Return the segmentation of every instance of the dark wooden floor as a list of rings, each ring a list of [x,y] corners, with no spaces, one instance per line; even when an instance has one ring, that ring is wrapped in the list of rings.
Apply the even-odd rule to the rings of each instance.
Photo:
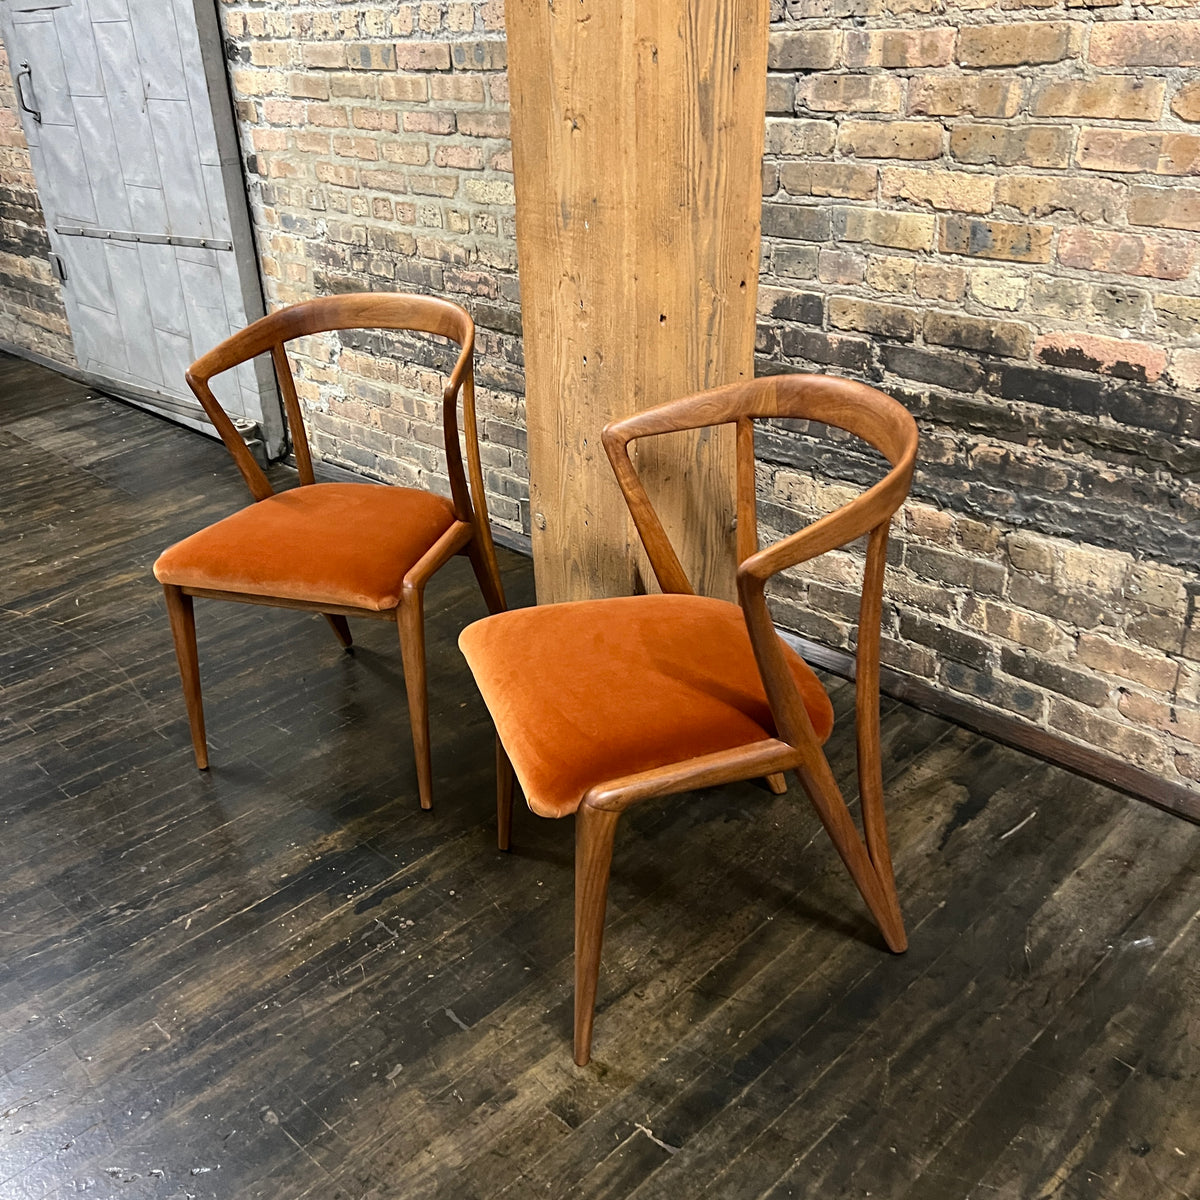
[[[491,731],[454,639],[483,609],[467,571],[456,565],[429,593],[436,811],[418,811],[394,628],[361,622],[358,652],[344,656],[319,617],[198,602],[213,770],[194,770],[164,609],[149,564],[166,543],[244,502],[240,484],[219,446],[13,359],[0,358],[0,1198],[320,1198],[747,1197],[1200,1197],[1200,829],[914,711],[887,703],[884,724],[893,842],[912,949],[889,956],[803,798],[742,786],[660,802],[631,815],[618,839],[593,1065],[577,1070],[570,1058],[572,826],[518,813],[514,854],[495,851]],[[851,696],[836,684],[835,771],[849,780],[853,761]],[[529,564],[506,553],[507,587],[517,603],[531,600]]]

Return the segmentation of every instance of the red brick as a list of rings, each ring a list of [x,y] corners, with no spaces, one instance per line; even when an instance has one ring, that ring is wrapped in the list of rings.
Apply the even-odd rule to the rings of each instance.
[[[465,136],[506,139],[510,137],[510,119],[508,113],[470,112],[459,112],[457,124],[459,133]]]
[[[1162,153],[1155,169],[1156,173],[1166,175],[1200,175],[1200,136],[1180,133],[1167,132],[1163,135]]]
[[[809,195],[856,199],[868,199],[875,195],[878,172],[876,167],[847,163],[805,162],[787,162],[780,167],[779,176],[783,186],[790,195]]]
[[[893,213],[870,208],[848,207],[834,211],[833,232],[836,240],[853,243],[864,242],[899,249],[916,251],[932,249],[936,218],[930,214],[908,213]]]
[[[383,169],[363,170],[361,177],[362,186],[373,189],[403,193],[409,190],[407,178],[403,172]]]
[[[454,133],[456,129],[455,114],[447,111],[422,110],[403,113],[402,126],[406,132],[418,132],[442,136]]]
[[[306,104],[296,101],[266,100],[263,104],[263,116],[267,123],[276,125],[303,126],[305,121]]]
[[[1069,164],[1073,133],[1070,128],[1050,126],[1013,126],[1005,124],[960,124],[952,128],[949,152],[958,161],[973,164],[986,164],[1060,168]]]
[[[476,145],[458,145],[452,144],[440,146],[434,151],[434,162],[436,166],[475,170],[481,170],[485,164],[482,150]]]
[[[1178,349],[1172,352],[1169,378],[1175,385],[1191,391],[1200,392],[1200,349]]]
[[[1107,719],[1064,699],[1052,698],[1049,721],[1052,727],[1093,746],[1102,747],[1108,754],[1119,756],[1139,765],[1161,770],[1166,751],[1159,739],[1124,723]]]
[[[324,100],[329,98],[330,92],[329,75],[308,73],[294,73],[288,76],[287,86],[289,95],[295,98],[304,99]]]
[[[1117,75],[1105,75],[1086,80],[1051,80],[1036,88],[1030,106],[1030,114],[1036,117],[1054,117],[1059,116],[1106,119],[1154,121],[1162,115],[1166,85],[1164,80]]]
[[[1059,232],[1058,259],[1063,265],[1091,271],[1099,271],[1164,279],[1184,279],[1190,272],[1194,262],[1194,247],[1188,242],[1177,239],[1159,238],[1120,232],[1081,228],[1068,228]]]
[[[1020,224],[998,221],[987,221],[971,218],[949,216],[941,218],[939,247],[943,253],[961,254],[979,258],[1042,263],[1051,261],[1050,244],[1053,230],[1051,226],[1024,223]]]
[[[1160,347],[1086,333],[1072,331],[1042,335],[1034,344],[1034,355],[1038,360],[1057,367],[1091,371],[1144,382],[1154,382],[1160,378],[1166,366],[1166,352]]]
[[[484,81],[479,75],[454,73],[448,74],[435,74],[430,76],[431,98],[435,101],[449,101],[457,103],[483,103],[485,98]]]
[[[768,43],[768,67],[773,70],[826,70],[839,65],[842,35],[835,31],[771,31]]]
[[[1200,81],[1193,81],[1182,86],[1173,98],[1170,107],[1173,114],[1182,120],[1193,123],[1200,122]]]
[[[340,136],[332,138],[332,146],[334,154],[340,157],[355,158],[366,161],[374,161],[379,158],[378,144],[372,138],[357,136]]]
[[[1078,661],[1098,671],[1136,682],[1166,694],[1174,687],[1179,671],[1178,664],[1165,655],[1122,644],[1093,634],[1084,633],[1080,635],[1076,657]]]
[[[317,103],[309,103],[306,109],[306,115],[309,123],[316,126],[328,128],[348,128],[349,124],[347,109],[340,105]]]
[[[373,131],[395,132],[398,127],[397,115],[394,111],[364,107],[357,107],[351,110],[351,123],[355,128]]]
[[[1085,170],[1130,173],[1153,172],[1159,162],[1163,136],[1157,132],[1129,131],[1106,128],[1089,128],[1081,131],[1077,156],[1078,165]]]
[[[362,99],[375,98],[379,84],[374,74],[360,72],[331,72],[327,77],[332,95],[341,98]]]
[[[305,154],[320,155],[327,155],[331,153],[331,135],[301,129],[294,134],[296,149]]]
[[[843,251],[822,249],[819,253],[817,276],[820,282],[831,284],[854,285],[862,282],[865,274],[865,258],[861,255]]]
[[[850,31],[845,35],[845,63],[852,67],[879,66],[887,68],[944,66],[952,62],[956,33],[954,28],[898,30]]]
[[[399,74],[392,76],[384,76],[380,81],[380,95],[383,100],[408,102],[421,102],[427,100],[429,95],[429,86],[427,77],[415,74]]]
[[[1088,61],[1097,66],[1152,66],[1183,67],[1200,65],[1200,25],[1194,20],[1106,22],[1092,28],[1088,53]]]
[[[330,69],[344,68],[346,64],[345,47],[340,41],[330,43],[312,43],[302,46],[302,60],[305,65],[310,67]]]
[[[451,50],[448,43],[423,42],[399,42],[395,47],[395,65],[397,69],[417,71],[451,70]]]
[[[972,213],[985,213],[991,210],[996,182],[992,177],[976,173],[948,171],[939,167],[929,169],[886,167],[882,169],[882,194],[885,198],[905,200],[943,210]]]
[[[1017,76],[975,76],[953,77],[932,74],[911,79],[909,86],[909,112],[918,115],[948,116],[969,115],[981,117],[1011,118],[1020,111],[1026,81]]]
[[[1130,224],[1137,225],[1200,231],[1200,190],[1179,187],[1169,188],[1157,188],[1145,186],[1135,186],[1131,189],[1128,208],[1128,219]]]
[[[403,139],[404,140],[386,141],[383,145],[383,157],[388,161],[417,166],[424,165],[429,161],[430,153],[429,146],[423,140]]]
[[[808,109],[819,112],[899,112],[901,93],[899,80],[881,75],[845,74],[820,74],[803,81],[796,89],[797,99]]]
[[[829,299],[829,311],[830,323],[836,328],[871,333],[879,336],[906,341],[914,340],[916,328],[915,316],[910,309],[896,305],[883,304],[856,298],[834,296]]]
[[[456,194],[458,187],[458,179],[456,175],[437,175],[415,174],[409,177],[409,185],[412,192],[419,195],[431,195],[448,198]]]
[[[489,39],[453,43],[450,53],[455,71],[504,71],[507,65],[507,46],[503,40]]]
[[[345,45],[347,67],[352,70],[388,71],[396,69],[396,49],[394,45],[387,44],[355,42]]]
[[[958,313],[930,311],[924,315],[923,335],[927,343],[950,346],[983,353],[1023,359],[1028,356],[1032,339],[1029,327],[1020,323],[973,317]]]
[[[1086,178],[1078,179],[1042,175],[1030,176],[1005,174],[996,181],[996,205],[1014,207],[1025,215],[1042,217],[1058,212],[1070,212],[1086,222],[1115,221],[1123,210],[1126,198],[1126,186],[1112,181]]]
[[[323,182],[329,183],[335,186],[347,188],[357,188],[359,184],[359,174],[357,168],[346,165],[323,163],[317,163],[316,168],[317,178]]]
[[[790,156],[829,155],[834,149],[836,126],[830,121],[767,118],[764,149],[767,154]]]
[[[879,121],[850,121],[843,122],[838,133],[838,147],[841,152],[863,158],[930,160],[942,156],[942,125],[932,122]]]
[[[1073,29],[1079,28],[1071,23],[1039,22],[987,25],[965,27],[960,31],[957,60],[965,66],[990,67],[1058,62],[1071,54]]]

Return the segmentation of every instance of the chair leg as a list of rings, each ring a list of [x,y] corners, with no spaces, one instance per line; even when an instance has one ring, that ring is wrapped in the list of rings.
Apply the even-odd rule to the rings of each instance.
[[[467,553],[489,611],[492,615],[506,610],[506,602],[493,546],[489,538],[487,547],[482,546],[480,538],[476,534],[468,544]]]
[[[862,809],[863,832],[868,853],[885,890],[891,897],[899,915],[899,908],[895,890],[894,875],[889,846],[883,796],[883,779],[880,743],[879,710],[877,696],[873,703],[859,705],[857,728],[857,752],[859,787]]]
[[[785,774],[781,772],[777,773],[773,773],[765,777],[764,781],[769,791],[776,795],[782,795],[786,793],[787,789],[787,784]]]
[[[353,639],[349,625],[345,616],[337,614],[323,614],[333,631],[339,643],[343,649],[349,651],[353,645]]]
[[[498,735],[495,740],[496,750],[497,809],[498,848],[503,851],[510,850],[515,777],[511,762]]]
[[[589,1062],[604,922],[615,831],[619,813],[590,807],[585,804],[576,813],[575,890],[575,992],[574,1015],[574,1062],[583,1067]]]
[[[196,765],[201,771],[208,768],[208,759],[198,662],[198,652],[195,629],[193,599],[178,587],[164,584],[164,592],[188,716]]]
[[[857,831],[824,755],[818,752],[816,760],[808,767],[800,767],[797,772],[823,824],[879,927],[888,946],[893,952],[900,953],[907,949],[907,941],[897,895],[890,869],[885,873],[878,869]]]
[[[405,589],[397,614],[397,622],[404,670],[414,754],[418,779],[418,789],[421,809],[429,810],[432,806],[432,776],[429,732],[423,603],[423,593],[419,588]]]

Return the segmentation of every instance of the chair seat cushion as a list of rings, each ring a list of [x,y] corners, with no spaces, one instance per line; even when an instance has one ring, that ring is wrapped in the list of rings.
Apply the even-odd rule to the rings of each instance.
[[[372,484],[321,483],[301,486],[257,502],[171,546],[156,561],[153,574],[164,584],[383,611],[397,607],[405,574],[456,521],[450,500],[419,490]]]
[[[590,787],[628,775],[775,737],[775,728],[739,605],[690,595],[656,595],[558,604],[498,614],[466,627],[459,640],[531,808],[542,816],[564,816],[575,811]],[[818,738],[824,743],[832,729],[833,713],[827,694],[812,670],[786,644],[783,649]]]

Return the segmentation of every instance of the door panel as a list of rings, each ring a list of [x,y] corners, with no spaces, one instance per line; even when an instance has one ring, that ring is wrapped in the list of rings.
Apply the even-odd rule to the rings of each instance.
[[[200,427],[207,423],[182,376],[189,363],[262,313],[262,301],[231,112],[224,89],[209,84],[224,68],[214,0],[62,0],[27,11],[12,0],[0,0],[0,16],[15,73],[27,62],[32,73],[23,80],[30,107],[41,109],[41,119],[21,113],[52,245],[66,269],[63,292],[80,368],[102,384],[142,402],[161,397],[167,412]],[[270,366],[259,363],[213,389],[235,419],[257,424],[270,454],[281,448],[283,427]]]

